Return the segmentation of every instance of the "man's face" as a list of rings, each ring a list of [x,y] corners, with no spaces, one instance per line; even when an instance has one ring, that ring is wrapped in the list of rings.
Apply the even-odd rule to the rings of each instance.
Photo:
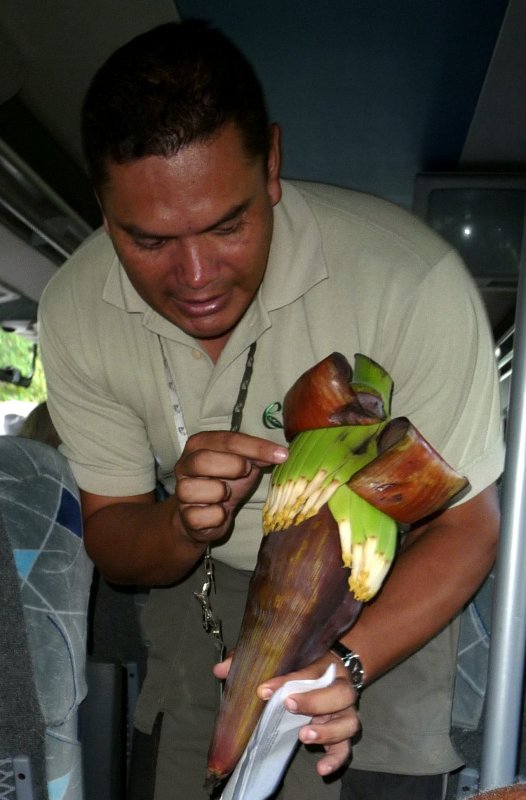
[[[254,298],[265,272],[272,234],[273,207],[280,199],[278,130],[274,129],[273,143],[266,165],[261,158],[248,157],[239,130],[233,124],[226,126],[213,138],[203,143],[193,143],[169,158],[150,156],[123,164],[109,163],[107,169],[108,179],[100,193],[105,226],[128,276],[139,295],[155,310],[191,336],[202,341],[202,345],[215,361],[231,332]]]

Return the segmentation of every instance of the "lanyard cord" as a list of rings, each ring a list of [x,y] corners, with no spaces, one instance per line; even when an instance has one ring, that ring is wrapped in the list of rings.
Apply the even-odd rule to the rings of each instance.
[[[211,553],[211,546],[208,544],[203,560],[205,575],[205,579],[202,590],[193,594],[201,605],[203,628],[212,635],[222,660],[225,650],[222,634],[221,620],[214,615],[210,603],[210,593],[215,586],[213,561]],[[173,409],[178,441],[182,453],[186,444],[188,437],[181,404],[177,392],[174,380],[167,359],[162,339],[159,337],[166,378]],[[240,430],[248,390],[253,370],[256,342],[253,342],[249,349],[244,371],[240,385],[237,399],[232,412],[230,430],[234,432]]]

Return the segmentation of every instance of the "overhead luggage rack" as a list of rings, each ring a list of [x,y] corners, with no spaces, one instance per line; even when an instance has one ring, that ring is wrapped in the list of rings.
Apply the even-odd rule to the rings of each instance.
[[[61,264],[91,232],[91,227],[44,182],[4,141],[0,139],[0,221],[13,232],[56,264]]]

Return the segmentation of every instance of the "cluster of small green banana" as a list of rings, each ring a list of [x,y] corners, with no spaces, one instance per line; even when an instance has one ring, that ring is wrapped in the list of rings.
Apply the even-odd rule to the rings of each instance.
[[[336,490],[348,481],[355,472],[374,458],[376,454],[374,436],[382,425],[377,424],[369,426],[346,426],[309,430],[297,435],[291,445],[288,460],[274,469],[266,502],[263,511],[263,530],[265,534],[278,530],[283,530],[316,515],[321,507],[328,502]]]
[[[379,589],[394,556],[397,534],[397,525],[391,518],[361,498],[346,485],[352,476],[375,458],[377,453],[376,436],[385,423],[371,425],[346,426],[313,430],[298,434],[291,444],[289,459],[274,470],[266,503],[263,512],[263,529],[265,534],[275,531],[283,531],[316,515],[326,502],[339,528],[343,565],[352,568],[349,580],[349,588],[359,600],[370,600]]]
[[[359,496],[346,485],[342,485],[333,494],[328,502],[329,509],[338,526],[342,553],[343,565],[352,569],[349,579],[349,588],[358,600],[365,602],[373,598],[379,590],[388,572],[395,555],[398,529],[397,523],[389,516]]]

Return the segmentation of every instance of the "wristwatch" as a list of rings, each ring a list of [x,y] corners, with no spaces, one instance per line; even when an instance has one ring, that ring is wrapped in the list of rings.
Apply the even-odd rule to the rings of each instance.
[[[331,647],[331,651],[340,658],[342,663],[347,670],[352,685],[359,697],[364,687],[365,672],[359,655],[347,647],[339,641],[335,641]]]

